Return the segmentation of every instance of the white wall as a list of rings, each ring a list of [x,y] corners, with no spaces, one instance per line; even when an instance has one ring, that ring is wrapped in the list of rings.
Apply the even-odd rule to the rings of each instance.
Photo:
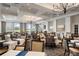
[[[65,32],[65,27],[63,28],[58,28],[59,25],[65,25],[65,18],[60,18],[56,20],[56,31],[59,32]]]
[[[51,29],[51,31],[53,31],[53,32],[57,32],[57,25],[62,24],[65,25],[65,28],[64,31],[61,31],[63,32],[66,33],[66,32],[71,32],[71,19],[70,19],[70,16],[63,17],[58,19],[52,19],[51,21],[48,21],[53,28]],[[50,30],[48,29],[48,31],[50,32]],[[48,28],[49,28],[49,27]]]
[[[79,32],[79,15],[74,15],[76,16],[71,16],[71,32],[74,33],[74,25],[78,24],[78,34]]]
[[[48,31],[51,32],[53,31],[53,21],[48,21]]]

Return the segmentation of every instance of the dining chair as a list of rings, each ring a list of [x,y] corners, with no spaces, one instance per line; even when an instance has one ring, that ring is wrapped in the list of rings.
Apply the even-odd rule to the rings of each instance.
[[[25,39],[26,37],[27,36],[22,36],[21,34],[21,39]]]
[[[70,55],[70,50],[69,49],[70,47],[74,47],[74,44],[70,42],[71,41],[67,38],[66,37],[63,41],[64,45],[63,43],[64,47],[64,55]]]
[[[56,47],[54,36],[47,36],[46,41],[46,47]]]
[[[44,41],[33,41],[32,39],[31,43],[32,41],[31,45],[32,43],[31,48],[32,51],[36,51],[43,52],[44,50]]]

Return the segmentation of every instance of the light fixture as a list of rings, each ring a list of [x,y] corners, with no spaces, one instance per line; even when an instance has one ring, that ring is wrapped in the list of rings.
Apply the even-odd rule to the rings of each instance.
[[[73,7],[75,7],[79,5],[79,3],[36,3],[36,4],[46,8],[53,11],[59,12],[63,11],[65,14],[67,11],[67,10]]]
[[[24,15],[22,18],[22,19],[25,23],[26,20],[26,22],[37,21],[43,18],[32,15]]]
[[[65,14],[69,8],[75,7],[79,5],[78,3],[56,3],[52,4],[53,6],[53,10],[56,11],[60,11],[58,12],[63,11],[64,13]]]

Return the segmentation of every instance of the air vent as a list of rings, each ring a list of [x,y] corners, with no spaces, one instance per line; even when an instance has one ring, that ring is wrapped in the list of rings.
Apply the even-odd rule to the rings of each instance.
[[[2,3],[2,6],[10,8],[10,5],[5,3]]]

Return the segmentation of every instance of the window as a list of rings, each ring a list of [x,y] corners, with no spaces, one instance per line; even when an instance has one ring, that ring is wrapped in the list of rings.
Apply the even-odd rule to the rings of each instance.
[[[13,32],[13,27],[14,29],[13,24],[14,23],[8,23],[7,21],[6,26],[6,32]]]
[[[74,25],[74,34],[78,34],[78,25]]]
[[[31,24],[26,24],[26,32],[29,34],[31,34]]]
[[[14,32],[20,32],[20,23],[14,23]]]

